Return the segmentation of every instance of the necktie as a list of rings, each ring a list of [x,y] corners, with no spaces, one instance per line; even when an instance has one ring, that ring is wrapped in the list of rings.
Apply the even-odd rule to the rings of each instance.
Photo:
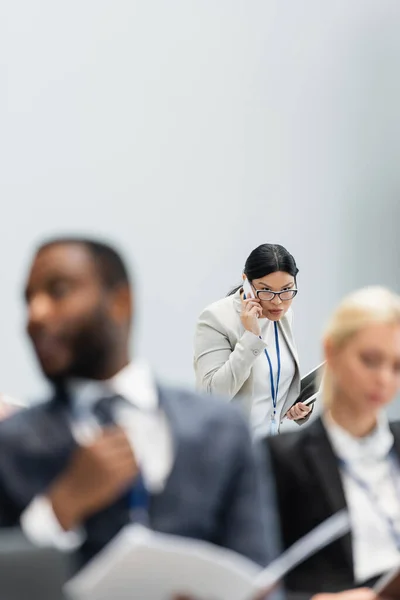
[[[130,516],[131,522],[139,522],[143,524],[147,523],[148,519],[148,513],[149,495],[144,483],[142,475],[139,470],[132,488],[128,491]],[[101,426],[109,426],[115,424],[114,411],[118,401],[125,401],[120,395],[115,395],[102,398],[94,405],[93,413]],[[132,405],[132,410],[137,410],[136,406]]]
[[[118,400],[123,400],[121,396],[116,395],[113,395],[102,398],[96,402],[93,409],[93,413],[96,418],[98,422],[101,426],[106,426],[115,425],[114,413],[115,407]]]
[[[110,505],[102,509],[88,518],[83,525],[86,533],[86,539],[79,553],[83,564],[92,558],[105,546],[128,524],[138,522],[144,525],[149,525],[149,495],[144,483],[140,472],[125,492]],[[99,425],[103,427],[111,426],[116,424],[116,412],[118,408],[118,403],[125,401],[123,397],[111,394],[101,398],[94,404],[92,412]],[[138,409],[132,404],[132,411]]]

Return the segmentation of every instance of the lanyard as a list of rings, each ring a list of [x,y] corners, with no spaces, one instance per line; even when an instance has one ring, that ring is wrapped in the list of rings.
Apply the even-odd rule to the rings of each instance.
[[[274,322],[275,343],[277,356],[278,370],[277,374],[276,387],[274,381],[273,369],[270,357],[267,349],[265,347],[264,351],[268,361],[270,373],[270,377],[271,393],[274,411],[274,415],[276,415],[276,410],[278,395],[280,378],[281,370],[281,366],[280,347],[279,342],[278,327],[276,322]]]
[[[364,480],[355,473],[349,465],[347,461],[339,458],[339,464],[346,472],[349,477],[364,491],[375,511],[386,523],[390,535],[395,543],[397,550],[400,550],[400,532],[393,518],[385,512],[379,504],[379,497]],[[400,484],[397,469],[397,458],[392,451],[388,457],[389,460],[390,474],[396,494],[400,504]]]
[[[275,435],[279,432],[278,429],[279,429],[276,422],[276,410],[278,398],[279,387],[281,371],[281,362],[280,349],[278,327],[276,322],[274,322],[275,346],[276,346],[277,362],[278,366],[276,384],[276,386],[274,382],[274,376],[272,364],[268,351],[265,347],[264,351],[269,364],[270,380],[271,393],[273,408],[273,412],[271,416],[271,422],[270,431],[271,435]]]

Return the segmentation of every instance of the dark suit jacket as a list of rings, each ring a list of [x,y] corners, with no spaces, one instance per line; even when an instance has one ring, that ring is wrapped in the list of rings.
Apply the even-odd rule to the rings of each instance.
[[[346,502],[337,460],[321,419],[318,419],[307,428],[298,432],[284,434],[265,440],[265,447],[272,461],[275,478],[283,539],[285,549],[337,511],[346,508]],[[286,578],[286,589],[310,593],[342,590],[355,586],[352,553],[352,539],[350,533],[316,554],[297,568]],[[400,457],[400,423],[392,423],[391,427],[395,440],[395,450]]]
[[[164,489],[160,494],[152,496],[150,504],[150,523],[154,530],[205,540],[236,551],[261,564],[266,564],[279,552],[274,500],[272,486],[264,484],[254,457],[254,450],[246,423],[236,409],[218,400],[183,391],[161,387],[159,391],[160,400],[168,418],[173,435],[175,447],[175,464]],[[11,526],[17,523],[22,512],[35,496],[45,493],[50,484],[65,468],[76,445],[70,430],[68,405],[56,396],[49,402],[21,412],[0,423],[0,526]],[[87,561],[109,542],[129,520],[128,497],[123,497],[108,508],[93,516],[86,524],[87,541],[81,550],[81,564]],[[264,474],[268,467],[263,465]]]

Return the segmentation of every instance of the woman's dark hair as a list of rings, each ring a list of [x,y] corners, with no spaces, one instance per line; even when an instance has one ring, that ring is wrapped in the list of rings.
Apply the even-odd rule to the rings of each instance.
[[[252,251],[248,257],[243,271],[249,281],[261,278],[275,272],[284,272],[289,274],[296,278],[299,271],[294,258],[283,246],[276,244],[262,244]],[[241,288],[241,284],[229,292],[228,296],[236,293]]]

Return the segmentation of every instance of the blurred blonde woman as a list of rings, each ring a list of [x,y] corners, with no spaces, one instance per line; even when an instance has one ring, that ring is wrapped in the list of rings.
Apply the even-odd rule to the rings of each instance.
[[[326,369],[323,388],[324,408],[322,416],[303,431],[285,434],[265,441],[272,455],[284,543],[286,548],[335,512],[347,507],[351,522],[351,533],[320,552],[291,573],[287,580],[288,590],[308,593],[338,591],[351,587],[372,586],[378,577],[400,563],[400,423],[388,423],[384,408],[394,400],[400,386],[400,298],[389,290],[377,287],[363,289],[345,298],[333,315],[324,338]]]

